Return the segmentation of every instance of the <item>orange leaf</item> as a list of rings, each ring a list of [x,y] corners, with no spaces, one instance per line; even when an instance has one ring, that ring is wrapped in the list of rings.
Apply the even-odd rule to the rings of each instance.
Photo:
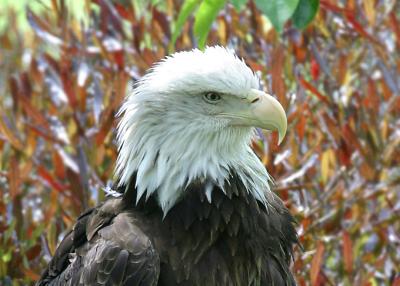
[[[396,36],[397,40],[396,42],[398,47],[400,48],[400,24],[396,17],[396,14],[395,9],[393,9],[389,16],[390,25],[392,26],[392,30],[393,30]]]
[[[58,152],[54,151],[52,153],[53,165],[55,169],[55,174],[57,178],[64,179],[66,175],[65,174],[65,168],[63,160],[59,154]]]
[[[320,165],[322,182],[325,183],[327,182],[328,176],[330,173],[330,169],[329,154],[329,150],[323,152],[320,157]]]
[[[9,184],[10,194],[11,198],[15,198],[20,192],[20,188],[21,180],[19,176],[19,166],[16,158],[13,156],[10,161],[10,166],[8,174]]]
[[[141,56],[142,58],[148,66],[151,66],[154,62],[158,60],[155,56],[153,52],[150,49],[146,48],[142,50]]]
[[[55,192],[50,192],[50,204],[48,204],[48,209],[44,211],[44,222],[46,222],[46,224],[50,224],[49,223],[56,213],[58,205],[58,194]]]
[[[24,163],[26,164],[21,165],[20,169],[19,170],[19,175],[22,181],[26,180],[30,175],[32,171],[33,166],[33,162],[32,161],[28,161]]]
[[[22,151],[24,148],[24,147],[22,143],[18,137],[7,125],[5,116],[1,116],[4,117],[0,119],[0,132],[15,149]],[[0,112],[2,112],[1,109]]]
[[[364,13],[368,21],[371,26],[374,26],[375,22],[376,15],[375,0],[365,0],[361,2],[363,2],[363,5]]]
[[[31,104],[30,99],[25,96],[20,96],[19,98],[22,106],[25,112],[33,122],[31,123],[34,123],[39,126],[46,129],[46,131],[50,132],[49,128],[49,124],[44,114]]]
[[[356,5],[355,0],[348,0],[347,2],[347,6],[346,4],[348,10],[355,11]]]
[[[95,141],[97,146],[99,146],[103,144],[106,137],[109,133],[114,122],[115,117],[112,108],[112,106],[109,106],[104,112],[105,115],[106,113],[106,116],[103,116],[103,118],[101,126],[98,132],[95,137]]]
[[[323,242],[321,241],[319,241],[317,245],[316,253],[312,260],[311,265],[310,273],[311,279],[311,285],[317,285],[319,275],[323,259],[324,249],[325,248]]]
[[[36,273],[32,270],[28,269],[23,269],[23,272],[25,276],[30,278],[31,280],[35,281],[39,279],[40,277],[40,275]]]
[[[261,64],[257,63],[257,62],[250,59],[246,59],[246,62],[250,67],[253,71],[265,71],[265,66]]]
[[[343,84],[345,79],[349,57],[348,55],[341,55],[337,61],[336,76],[338,83]]]
[[[376,88],[374,80],[368,79],[368,83],[365,87],[365,95],[366,95],[363,99],[363,104],[367,107],[374,110],[377,114],[378,113],[379,105],[380,104],[378,94],[376,91]]]
[[[364,177],[369,180],[373,180],[375,178],[375,174],[376,172],[374,168],[370,166],[367,162],[363,162],[359,168],[360,172],[363,176]]]

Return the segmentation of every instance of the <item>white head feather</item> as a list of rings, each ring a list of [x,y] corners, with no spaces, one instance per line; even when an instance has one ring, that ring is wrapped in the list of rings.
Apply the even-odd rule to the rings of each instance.
[[[117,139],[119,148],[116,171],[120,186],[127,186],[133,174],[137,173],[136,183],[137,193],[137,201],[144,195],[149,196],[155,193],[161,207],[165,213],[176,203],[188,184],[194,180],[212,180],[222,188],[229,175],[230,170],[234,170],[240,177],[248,191],[257,199],[265,204],[270,193],[269,181],[270,177],[265,168],[249,146],[254,132],[254,128],[248,127],[229,126],[229,119],[217,117],[217,106],[205,102],[201,95],[209,91],[227,94],[238,99],[252,89],[259,89],[259,78],[232,51],[217,46],[206,48],[205,52],[195,49],[188,52],[175,53],[157,64],[139,81],[123,105],[119,113],[122,117],[118,127]],[[208,192],[207,197],[212,198]]]

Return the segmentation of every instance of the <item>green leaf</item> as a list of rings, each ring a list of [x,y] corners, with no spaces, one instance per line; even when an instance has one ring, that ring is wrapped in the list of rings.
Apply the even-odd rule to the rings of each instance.
[[[299,0],[255,0],[256,5],[262,12],[264,14],[268,17],[274,27],[278,32],[282,32],[283,27],[286,22],[294,13],[299,2]]]
[[[147,8],[150,2],[152,1],[144,0],[131,0],[131,3],[134,8],[135,16],[138,18],[142,17],[147,12]],[[82,2],[84,2],[83,0]]]
[[[174,26],[174,30],[172,34],[172,37],[171,46],[173,46],[178,38],[182,31],[182,28],[190,14],[197,8],[201,1],[202,0],[186,0],[183,4],[181,8],[177,19]]]
[[[217,16],[219,11],[224,7],[226,0],[203,0],[195,16],[194,30],[194,34],[198,37],[198,45],[200,49],[204,49],[208,33],[209,33],[211,26],[213,22]]]
[[[301,29],[305,28],[312,20],[315,16],[318,10],[319,6],[319,0],[300,0],[298,5],[292,17],[292,20],[293,24],[296,28]]]
[[[232,3],[236,10],[239,11],[241,10],[243,6],[247,1],[248,0],[231,0]]]
[[[11,261],[12,255],[12,249],[10,249],[6,252],[8,253],[4,253],[1,258],[3,262],[7,263]]]

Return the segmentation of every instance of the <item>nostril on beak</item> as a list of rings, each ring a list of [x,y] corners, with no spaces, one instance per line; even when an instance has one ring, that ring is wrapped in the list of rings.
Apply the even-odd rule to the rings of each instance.
[[[258,97],[254,99],[250,102],[253,103],[254,103],[260,100],[260,97]]]

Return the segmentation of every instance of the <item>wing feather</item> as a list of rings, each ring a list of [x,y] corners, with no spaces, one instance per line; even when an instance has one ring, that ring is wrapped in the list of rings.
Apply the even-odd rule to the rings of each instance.
[[[136,224],[132,213],[124,213],[117,199],[115,199],[89,211],[80,216],[72,231],[68,233],[58,248],[55,255],[37,285],[133,285],[139,285],[148,286],[157,285],[160,268],[159,256],[148,237]]]

